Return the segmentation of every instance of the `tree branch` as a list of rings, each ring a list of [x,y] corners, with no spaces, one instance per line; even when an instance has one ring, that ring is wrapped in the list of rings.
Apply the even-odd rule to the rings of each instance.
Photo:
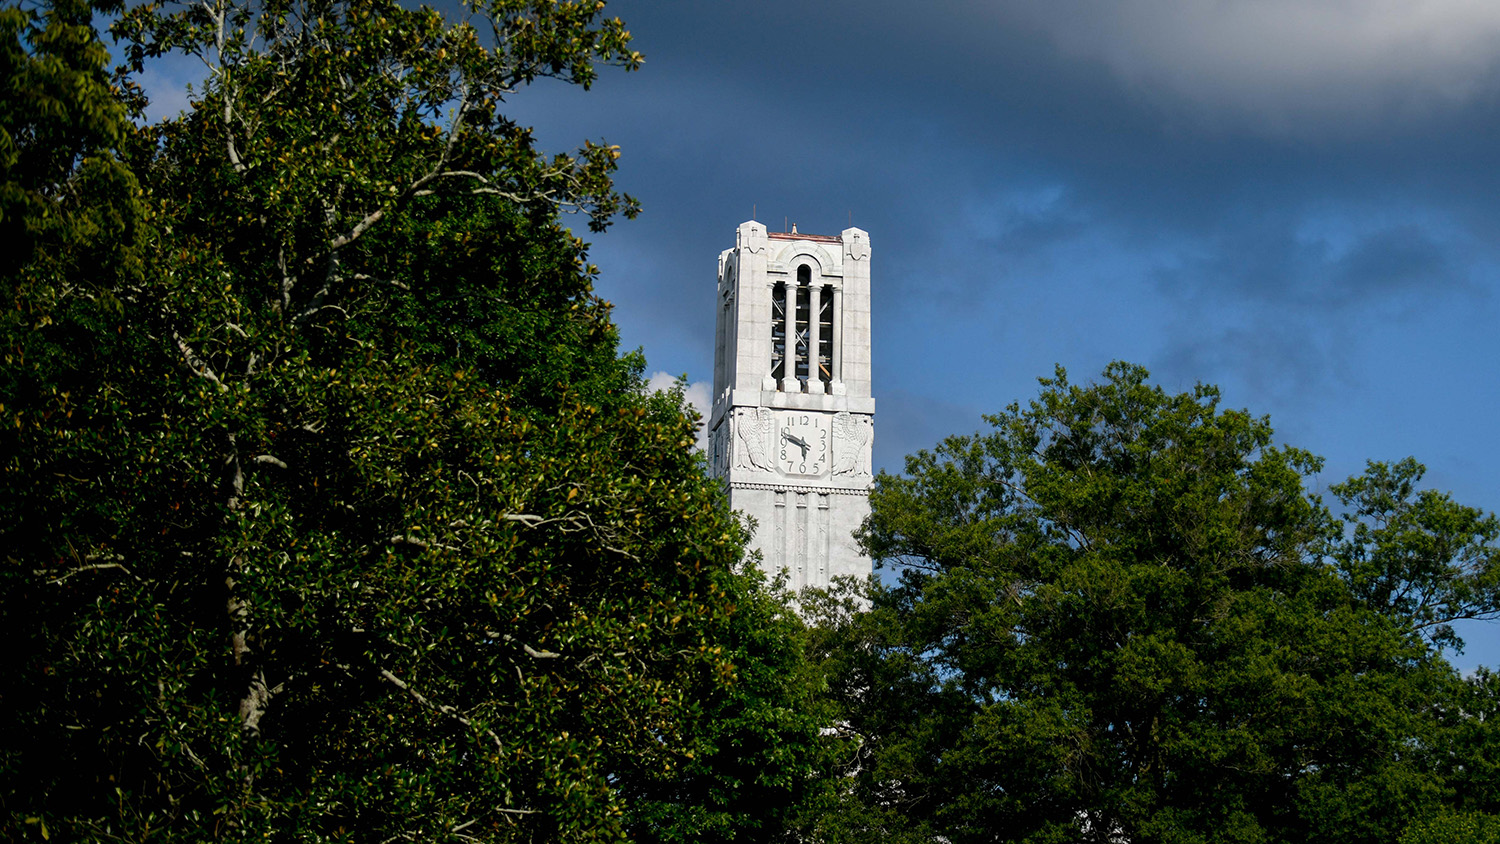
[[[395,686],[409,695],[419,704],[433,711],[446,716],[471,730],[480,730],[491,738],[498,752],[503,754],[504,746],[497,734],[487,727],[479,727],[453,707],[435,703],[424,696],[416,689],[386,669],[382,668],[378,670],[381,679]],[[534,810],[509,810],[518,813],[530,813]],[[507,811],[501,808],[496,811]]]
[[[214,384],[220,392],[227,392],[228,388],[213,371],[209,365],[190,347],[186,340],[173,328],[172,336],[180,354],[192,372]]]
[[[72,568],[49,580],[49,584],[59,584],[76,574],[89,571],[117,569],[132,577],[135,577],[125,566],[116,562],[108,562],[106,563],[92,563]],[[32,572],[39,576],[46,576],[54,574],[57,570],[47,569],[36,569]]]
[[[215,43],[218,63],[215,73],[219,78],[221,91],[224,102],[222,122],[225,135],[226,151],[231,164],[237,173],[242,173],[246,168],[239,155],[234,139],[232,124],[234,117],[234,98],[231,92],[224,60],[224,48],[227,40],[226,29],[226,6],[220,3],[217,9],[206,0],[203,4],[204,9],[215,21],[217,28]]]

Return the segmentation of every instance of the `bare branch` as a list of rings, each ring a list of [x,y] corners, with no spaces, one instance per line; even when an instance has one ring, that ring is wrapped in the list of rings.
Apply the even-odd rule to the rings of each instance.
[[[503,514],[499,517],[503,520],[517,522],[534,529],[548,524],[559,524],[559,530],[570,533],[588,530],[600,541],[604,550],[618,554],[639,563],[639,557],[631,552],[610,543],[615,537],[613,532],[600,528],[587,513],[575,510],[563,516],[551,518],[546,518],[532,514]]]
[[[357,273],[349,277],[357,281],[374,281],[392,286],[404,291],[409,292],[410,286],[398,281],[387,279],[379,278],[365,274]]]
[[[227,392],[228,388],[213,371],[206,362],[191,348],[183,337],[174,329],[171,334],[181,355],[193,373],[204,378],[214,384],[220,392]]]
[[[252,736],[259,736],[259,723],[267,711],[273,693],[267,684],[263,669],[257,669],[251,677],[249,688],[240,703],[239,712],[243,729]]]
[[[230,494],[226,503],[229,510],[237,510],[244,490],[244,478],[243,469],[238,453],[236,436],[229,433],[226,437],[228,451],[224,463],[227,469],[230,489]]]
[[[403,202],[432,179],[430,175],[417,180],[393,203],[377,209],[366,216],[347,233],[336,238],[330,246],[330,251],[336,251],[345,247],[359,239],[362,235],[381,220],[391,208]]]
[[[606,545],[604,549],[625,557],[635,562],[640,563],[640,558],[636,555],[619,547]]]
[[[113,569],[117,569],[132,577],[135,577],[125,566],[116,562],[108,562],[104,563],[92,563],[72,568],[47,581],[51,584],[59,584],[76,574],[88,571],[95,571]],[[54,574],[57,570],[47,569],[34,569],[33,574],[40,576],[46,576]]]
[[[461,550],[458,546],[448,545],[435,542],[430,542],[408,535],[397,534],[390,537],[388,541],[397,545],[406,545],[425,550],[431,548],[436,548],[442,550],[452,551]]]
[[[431,701],[414,688],[386,669],[382,668],[378,670],[382,679],[408,694],[419,704],[454,720],[471,730],[481,730],[491,738],[498,752],[503,754],[504,746],[497,734],[487,727],[481,728],[476,725],[452,706],[437,704]],[[520,813],[529,813],[533,810],[508,810]]]
[[[438,160],[428,172],[409,185],[391,205],[384,206],[370,213],[350,230],[350,232],[335,239],[330,246],[330,253],[334,253],[353,242],[381,220],[390,209],[404,203],[414,196],[422,195],[422,189],[434,179],[441,175],[458,137],[463,118],[469,107],[468,93],[466,89],[461,100],[444,149]]]
[[[221,91],[224,101],[222,121],[228,158],[236,172],[243,172],[246,168],[240,157],[234,139],[232,124],[235,117],[234,106],[234,95],[228,80],[223,55],[227,39],[226,26],[227,9],[225,5],[219,4],[217,8],[206,0],[202,5],[207,13],[216,20],[217,28],[215,46],[217,53],[218,64],[214,72],[219,78]]]
[[[297,315],[293,320],[294,324],[300,324],[306,321],[320,312],[326,310],[333,310],[343,314],[347,319],[349,316],[348,312],[340,306],[334,305],[322,305],[316,304],[326,292],[328,288],[324,287],[315,298],[315,304]]]

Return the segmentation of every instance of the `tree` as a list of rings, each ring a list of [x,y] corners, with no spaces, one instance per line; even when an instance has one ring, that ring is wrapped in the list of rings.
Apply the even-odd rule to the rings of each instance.
[[[129,267],[128,256],[108,251],[129,245],[140,210],[135,204],[135,178],[113,153],[130,130],[126,106],[112,89],[104,65],[108,53],[90,22],[95,11],[117,11],[119,3],[64,0],[53,4],[48,13],[12,6],[0,7],[0,78],[4,87],[0,102],[0,235],[8,247],[0,258],[0,273],[13,284],[17,269],[43,256],[54,262],[73,260],[77,266]]]
[[[1463,646],[1450,625],[1452,621],[1500,618],[1500,566],[1497,561],[1500,520],[1492,514],[1456,503],[1448,494],[1418,488],[1426,468],[1410,457],[1395,464],[1370,462],[1365,473],[1329,488],[1343,506],[1346,535],[1332,555],[1355,597],[1370,608],[1406,621],[1410,628],[1442,646]]]
[[[740,622],[723,644],[737,673],[726,693],[706,700],[699,712],[703,724],[696,732],[701,744],[688,763],[669,776],[639,783],[629,794],[635,818],[629,830],[636,840],[670,842],[800,841],[833,796],[832,748],[823,733],[833,718],[826,699],[818,693],[821,681],[806,657],[808,630],[786,602],[767,601],[763,595],[741,597]]]
[[[1391,474],[1380,466],[1336,490],[1363,505],[1349,519],[1378,519],[1383,527],[1345,532],[1303,483],[1321,463],[1303,450],[1275,445],[1269,421],[1222,407],[1211,386],[1172,396],[1148,383],[1144,369],[1113,363],[1097,385],[1073,386],[1060,369],[1031,404],[990,418],[992,433],[955,438],[908,458],[903,476],[878,476],[861,542],[880,563],[897,569],[898,583],[873,590],[870,613],[834,613],[819,645],[857,753],[844,810],[825,820],[828,841],[872,836],[948,841],[1390,841],[1414,818],[1435,811],[1449,792],[1430,755],[1444,736],[1438,722],[1458,678],[1420,633],[1486,604],[1487,564],[1468,566],[1469,581],[1456,581],[1442,565],[1493,557],[1491,518],[1423,494],[1441,518],[1386,519],[1373,494]],[[1368,561],[1450,599],[1423,602],[1427,616],[1373,588],[1354,560]],[[1424,566],[1395,570],[1395,538],[1428,551]],[[1411,537],[1435,533],[1456,541],[1432,546]]]
[[[30,183],[12,166],[6,187],[30,227],[91,184],[90,149],[118,163],[124,189],[100,211],[122,221],[87,254],[83,228],[26,258],[7,280],[0,520],[0,633],[5,634],[1,809],[6,835],[86,840],[512,840],[681,839],[695,822],[730,840],[776,835],[784,808],[764,819],[680,784],[719,776],[753,726],[761,798],[790,806],[807,780],[816,725],[771,717],[796,691],[799,653],[763,630],[785,631],[784,610],[738,565],[745,534],[691,452],[692,425],[678,396],[643,394],[639,356],[620,356],[607,304],[594,297],[584,245],[555,216],[574,209],[599,228],[636,206],[610,184],[617,150],[589,143],[576,155],[545,156],[499,111],[507,94],[543,75],[588,86],[600,64],[639,65],[623,25],[596,2],[478,1],[459,22],[392,2],[212,2],[131,6],[116,23],[134,71],[169,50],[201,57],[210,71],[186,115],[138,129],[123,118],[139,96],[118,79],[104,130],[89,132]],[[48,62],[39,38],[64,19],[86,52],[66,51],[80,78],[101,84],[103,55],[84,7],[60,4],[44,17],[2,19],[33,39],[6,61]],[[29,145],[67,130],[73,110],[28,115],[14,85],[5,103],[6,129]]]
[[[1500,817],[1471,813],[1444,813],[1434,817],[1421,820],[1408,827],[1398,840],[1398,844],[1495,844],[1500,841]]]

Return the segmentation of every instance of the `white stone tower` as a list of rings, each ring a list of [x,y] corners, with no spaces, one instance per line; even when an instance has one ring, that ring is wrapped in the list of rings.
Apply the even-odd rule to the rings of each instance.
[[[868,577],[872,564],[857,548],[851,535],[869,511],[874,402],[871,393],[870,310],[870,246],[867,232],[851,227],[838,236],[767,232],[765,225],[752,220],[738,226],[735,245],[719,257],[713,408],[709,420],[712,473],[728,482],[731,506],[752,516],[757,524],[753,545],[760,550],[768,573],[786,570],[791,589],[827,585],[833,576]]]

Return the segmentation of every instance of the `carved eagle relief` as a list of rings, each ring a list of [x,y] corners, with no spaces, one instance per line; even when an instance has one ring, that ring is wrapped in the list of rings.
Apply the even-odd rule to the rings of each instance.
[[[760,407],[752,411],[746,410],[739,415],[736,427],[740,441],[743,445],[739,463],[740,468],[756,468],[769,471],[773,468],[766,446],[767,436],[775,426],[772,411],[768,408]]]
[[[870,441],[871,431],[864,419],[855,417],[845,410],[834,415],[833,424],[833,455],[832,470],[834,475],[861,474],[868,474],[868,460],[866,456],[866,447]]]

